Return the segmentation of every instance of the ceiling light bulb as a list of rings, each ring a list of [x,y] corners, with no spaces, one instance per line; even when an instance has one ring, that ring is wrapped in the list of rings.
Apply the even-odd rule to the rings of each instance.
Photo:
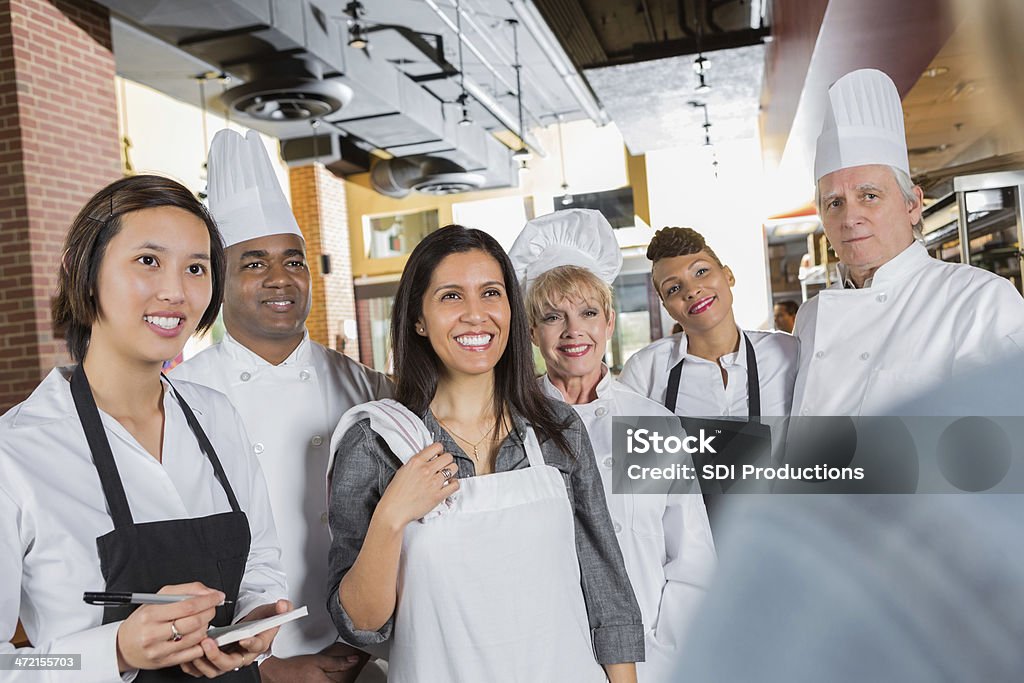
[[[574,203],[574,199],[573,195],[569,191],[569,186],[567,183],[563,182],[561,189],[563,193],[563,196],[559,203],[563,206],[569,206]]]
[[[513,153],[512,157],[516,160],[524,163],[532,158],[531,152],[524,146],[522,146]]]
[[[461,126],[470,126],[473,122],[471,118],[467,107],[463,106],[462,109],[462,116],[458,123]]]
[[[368,38],[362,25],[357,22],[353,22],[350,28],[350,37],[348,42],[348,46],[354,49],[365,49],[368,45]]]

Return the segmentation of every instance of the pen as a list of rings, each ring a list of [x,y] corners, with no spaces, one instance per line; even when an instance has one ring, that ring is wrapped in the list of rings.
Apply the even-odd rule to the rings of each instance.
[[[84,602],[93,605],[105,606],[109,605],[144,604],[171,604],[190,599],[198,596],[177,594],[164,594],[121,592],[85,592],[83,596]],[[231,604],[234,601],[225,600],[218,605]]]

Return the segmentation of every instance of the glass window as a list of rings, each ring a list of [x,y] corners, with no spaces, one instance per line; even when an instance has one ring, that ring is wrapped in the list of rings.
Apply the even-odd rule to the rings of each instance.
[[[438,212],[432,209],[427,211],[377,216],[364,216],[363,234],[366,256],[370,258],[385,258],[405,255],[409,254],[426,235],[438,228]]]
[[[391,342],[390,329],[392,308],[394,303],[394,297],[389,296],[367,299],[370,318],[371,341],[372,351],[372,368],[386,374],[393,374],[393,358],[391,352]]]
[[[652,330],[650,300],[652,289],[649,273],[631,273],[620,275],[613,284],[614,304],[616,315],[616,327],[608,351],[611,357],[609,364],[615,374],[620,372],[626,360],[636,352],[652,342]]]

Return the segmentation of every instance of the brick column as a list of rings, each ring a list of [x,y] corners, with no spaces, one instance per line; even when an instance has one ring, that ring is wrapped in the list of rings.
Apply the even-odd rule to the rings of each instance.
[[[52,366],[67,362],[64,343],[53,336],[49,310],[64,235],[72,219],[90,196],[121,173],[115,89],[115,70],[108,10],[86,0],[0,0],[0,413],[26,397]]]
[[[291,168],[289,176],[293,211],[306,240],[307,257],[312,275],[312,306],[307,326],[312,339],[340,351],[337,341],[344,338],[344,320],[356,320],[344,181],[336,177],[321,164],[315,163],[311,165]],[[350,338],[345,341],[344,353],[354,359],[359,360],[358,338]],[[330,255],[331,273],[323,274],[321,267],[321,255]]]

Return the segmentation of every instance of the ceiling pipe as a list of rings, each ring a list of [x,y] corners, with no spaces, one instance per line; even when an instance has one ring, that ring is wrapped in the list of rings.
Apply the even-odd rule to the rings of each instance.
[[[460,12],[464,22],[471,28],[480,42],[494,53],[500,61],[511,64],[513,60],[512,56],[504,46],[499,45],[489,36],[489,32],[482,29],[470,10],[465,9],[467,2],[462,0],[463,7]],[[530,69],[524,64],[524,78],[532,82],[531,92],[535,95],[541,109],[546,112],[554,111],[558,108],[555,104],[550,93],[538,85],[540,79],[532,78]],[[544,123],[531,113],[530,117],[539,125],[544,126]],[[542,114],[541,118],[546,115]]]
[[[533,135],[526,131],[520,131],[517,119],[510,114],[494,97],[486,93],[483,88],[467,77],[465,84],[466,90],[511,132],[524,141],[532,151],[542,157],[546,157],[547,153]],[[505,79],[475,45],[464,36],[460,35],[462,43],[495,77],[507,90],[519,96],[514,86]],[[459,35],[455,22],[451,20],[434,0],[424,0],[425,4],[432,9],[450,30]],[[544,125],[535,114],[524,108],[525,113],[539,125]],[[485,93],[486,101],[480,98],[479,93]]]
[[[531,0],[509,0],[515,13],[562,79],[566,86],[588,117],[600,127],[610,123],[610,118],[598,101],[584,80],[546,24]]]

